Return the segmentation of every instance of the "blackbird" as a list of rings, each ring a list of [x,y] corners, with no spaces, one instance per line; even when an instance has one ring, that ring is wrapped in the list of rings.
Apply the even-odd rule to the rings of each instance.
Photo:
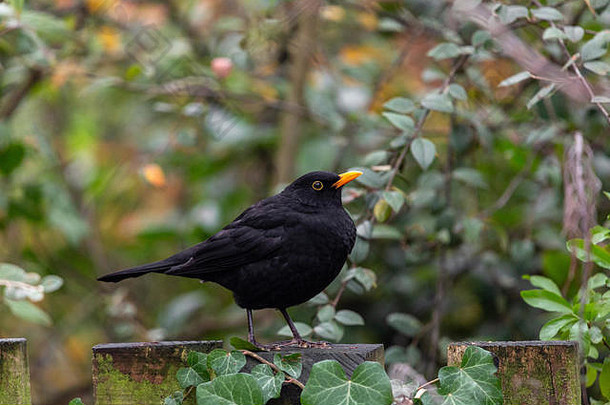
[[[232,222],[210,238],[163,260],[116,272],[100,277],[100,281],[113,282],[150,273],[160,273],[215,282],[232,291],[237,304],[247,310],[248,330],[248,341],[259,347],[264,347],[255,341],[251,310],[267,308],[275,308],[279,310],[291,329],[293,340],[278,345],[316,346],[316,343],[303,340],[285,308],[305,302],[324,290],[339,273],[354,245],[356,234],[355,225],[341,204],[341,190],[344,185],[362,174],[358,171],[349,171],[339,175],[329,172],[317,171],[302,175],[278,194],[258,202],[247,209]]]

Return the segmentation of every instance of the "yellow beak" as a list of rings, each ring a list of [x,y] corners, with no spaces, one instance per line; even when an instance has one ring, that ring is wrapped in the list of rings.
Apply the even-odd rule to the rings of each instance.
[[[355,179],[364,173],[357,171],[349,171],[338,175],[341,178],[331,186],[338,188]]]

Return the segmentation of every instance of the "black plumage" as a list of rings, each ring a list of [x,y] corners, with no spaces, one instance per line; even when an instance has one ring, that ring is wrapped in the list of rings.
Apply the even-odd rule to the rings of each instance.
[[[184,250],[164,260],[112,273],[99,278],[100,281],[117,282],[126,278],[135,277],[152,272],[216,282],[232,291],[237,304],[248,311],[249,341],[256,344],[253,332],[251,310],[276,307],[284,315],[295,337],[290,343],[303,346],[312,344],[301,339],[285,308],[307,301],[328,286],[339,273],[355,242],[356,230],[353,221],[341,205],[341,190],[343,185],[359,176],[360,172],[347,172],[341,175],[328,172],[317,171],[303,175],[288,186],[280,193],[254,204],[216,234],[205,241]]]

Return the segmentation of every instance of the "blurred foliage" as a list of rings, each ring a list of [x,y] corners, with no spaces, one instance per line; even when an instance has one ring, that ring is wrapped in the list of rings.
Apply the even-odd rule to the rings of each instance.
[[[388,363],[405,361],[431,377],[443,363],[446,342],[462,339],[526,339],[534,337],[548,315],[525,306],[518,293],[527,286],[523,274],[542,275],[553,281],[570,300],[580,290],[581,270],[572,275],[563,229],[563,155],[578,130],[593,150],[592,166],[607,190],[610,168],[607,119],[610,7],[607,0],[524,2],[435,1],[343,2],[324,3],[304,24],[306,1],[257,0],[246,2],[208,0],[169,2],[106,0],[14,0],[0,4],[0,258],[43,276],[55,273],[66,280],[65,286],[38,305],[53,318],[53,328],[19,322],[11,315],[0,317],[1,336],[26,336],[30,341],[35,402],[57,404],[65,393],[81,390],[85,399],[90,382],[90,347],[99,342],[151,339],[221,338],[245,331],[245,319],[228,292],[217,286],[153,275],[112,286],[97,284],[95,277],[115,269],[156,260],[211,236],[250,204],[279,190],[276,178],[292,178],[307,171],[358,168],[365,173],[353,187],[344,190],[344,201],[358,226],[358,239],[345,270],[323,296],[292,310],[304,329],[326,339],[386,343]],[[270,341],[283,322],[272,310],[255,313],[258,333]],[[315,27],[314,49],[300,48],[304,26]],[[313,54],[308,64],[296,65],[301,51]],[[297,132],[297,149],[280,147]],[[277,172],[280,155],[294,166]],[[600,201],[599,212],[608,212],[608,202]]]

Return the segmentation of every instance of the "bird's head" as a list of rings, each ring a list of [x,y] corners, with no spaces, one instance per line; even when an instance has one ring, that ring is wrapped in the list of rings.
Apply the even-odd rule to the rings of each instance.
[[[344,185],[353,180],[363,173],[359,171],[350,171],[340,174],[322,171],[314,171],[306,174],[298,178],[283,190],[282,194],[295,198],[300,202],[307,205],[318,206],[324,206],[341,205],[341,190]]]

